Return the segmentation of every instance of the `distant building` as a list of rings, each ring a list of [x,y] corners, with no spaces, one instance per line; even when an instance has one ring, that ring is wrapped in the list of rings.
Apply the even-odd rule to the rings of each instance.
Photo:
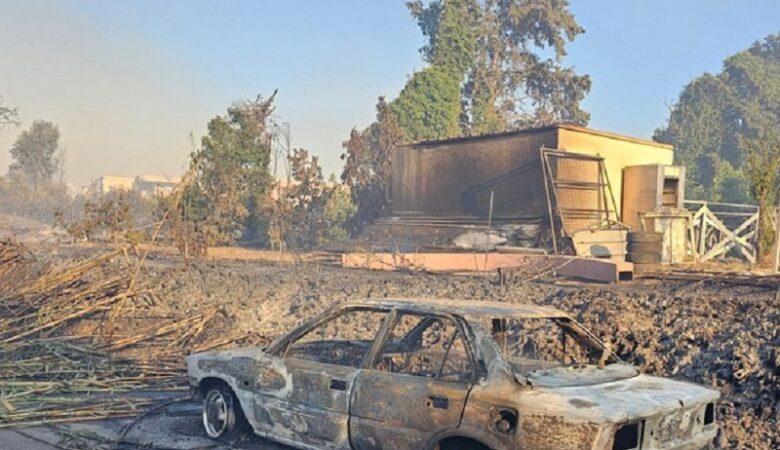
[[[133,191],[137,192],[143,196],[167,195],[171,193],[177,184],[181,181],[181,177],[170,177],[162,175],[140,175],[134,178],[132,185]]]
[[[115,191],[129,191],[133,190],[134,182],[134,177],[129,177],[105,175],[99,178],[97,182],[97,188],[100,193],[104,194]]]

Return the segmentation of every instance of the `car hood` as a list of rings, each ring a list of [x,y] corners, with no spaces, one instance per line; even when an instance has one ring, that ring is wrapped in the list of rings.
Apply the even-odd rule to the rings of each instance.
[[[632,377],[600,383],[586,383],[578,385],[552,386],[534,386],[519,397],[526,411],[546,415],[566,416],[590,422],[603,422],[620,423],[639,418],[649,417],[677,410],[690,408],[716,401],[720,395],[717,391],[687,382],[639,374]]]

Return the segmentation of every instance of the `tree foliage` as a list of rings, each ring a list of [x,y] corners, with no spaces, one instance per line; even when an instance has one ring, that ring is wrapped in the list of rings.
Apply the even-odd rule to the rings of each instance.
[[[397,98],[392,104],[393,109],[402,128],[405,141],[415,141],[439,139],[457,136],[460,130],[459,126],[460,112],[460,82],[452,73],[437,67],[429,67],[413,74]]]
[[[2,96],[0,98],[0,129],[10,125],[19,125],[18,114],[17,109],[4,104]]]
[[[116,243],[121,240],[130,241],[142,241],[142,233],[135,234],[131,231],[134,226],[149,222],[153,216],[155,200],[146,198],[137,192],[120,190],[106,193],[89,192],[85,194],[77,196],[70,208],[63,208],[57,211],[55,223],[63,228],[73,240],[86,241],[98,239],[108,239]]]
[[[36,187],[50,182],[58,167],[58,162],[55,156],[59,146],[60,133],[58,127],[50,121],[35,120],[29,129],[24,131],[20,134],[10,150],[11,155],[14,160],[10,167],[10,171],[19,171],[24,174],[30,183]]]
[[[11,215],[23,217],[49,224],[55,223],[57,211],[70,203],[71,199],[66,186],[60,183],[44,183],[38,186],[33,185],[22,171],[11,171],[4,177],[0,177],[0,212]]]
[[[578,75],[572,68],[563,66],[563,59],[566,55],[566,45],[584,31],[569,10],[568,0],[472,0],[463,7],[451,7],[454,2],[447,0],[433,0],[426,3],[417,0],[407,4],[429,42],[420,50],[424,58],[435,67],[442,59],[462,61],[466,80],[462,87],[460,114],[462,134],[479,134],[521,127],[536,126],[559,122],[571,122],[586,125],[590,117],[579,105],[590,89],[591,81],[587,75]],[[448,10],[463,17],[456,21],[461,28],[445,27]],[[452,35],[458,35],[457,45],[452,45]]]
[[[304,149],[295,149],[288,158],[289,184],[275,180],[269,170],[273,152],[272,145],[285,132],[273,119],[275,93],[269,98],[258,97],[254,100],[238,103],[229,108],[226,115],[216,117],[209,122],[207,135],[201,139],[201,146],[191,154],[190,168],[174,195],[161,199],[156,216],[167,219],[165,233],[186,257],[204,255],[209,246],[233,244],[237,241],[245,245],[303,250],[346,236],[346,222],[351,219],[354,209],[343,187],[325,181],[317,158]]]
[[[354,212],[354,207],[345,194],[344,187],[332,182],[326,182],[317,158],[304,149],[295,149],[289,159],[291,171],[291,181],[288,185],[277,181],[272,202],[271,225],[269,231],[271,242],[276,248],[289,248],[299,250],[304,250],[336,240],[348,238],[346,225]]]
[[[780,155],[780,34],[774,34],[754,44],[749,48],[726,59],[721,72],[717,75],[705,74],[695,79],[684,88],[678,101],[673,105],[667,124],[655,131],[655,140],[675,145],[677,162],[688,167],[688,191],[696,197],[716,201],[745,202],[752,198],[758,203],[765,221],[761,223],[762,253],[768,251],[768,238],[773,234],[769,221],[776,201],[778,188],[778,162]]]
[[[341,179],[349,186],[353,201],[357,206],[356,227],[388,211],[392,147],[400,143],[503,131],[514,128],[549,124],[562,121],[586,124],[590,117],[579,105],[591,86],[590,78],[562,65],[567,45],[584,31],[570,14],[568,0],[415,0],[406,3],[427,41],[420,51],[427,66],[411,75],[397,98],[387,104],[382,97],[377,107],[377,121],[363,131],[354,128],[344,146],[345,167]]]
[[[192,153],[190,170],[194,172],[193,183],[186,189],[180,213],[186,214],[189,221],[197,223],[200,231],[207,234],[209,244],[229,244],[240,238],[261,245],[266,242],[267,220],[263,211],[264,198],[272,181],[269,169],[271,154],[271,135],[268,129],[268,121],[273,111],[274,95],[266,99],[259,96],[254,100],[238,103],[229,108],[226,116],[218,116],[209,121],[207,135],[202,138],[200,147]]]
[[[393,108],[388,105],[383,97],[380,97],[377,104],[376,122],[363,131],[353,129],[348,140],[343,145],[345,152],[342,156],[345,163],[341,179],[349,189],[353,202],[357,208],[357,213],[354,218],[354,227],[359,228],[363,224],[380,216],[388,210],[392,171],[392,150],[404,140],[404,135]]]
[[[430,65],[412,75],[396,100],[391,103],[407,141],[429,140],[457,136],[460,132],[461,100],[461,86],[469,69],[473,64],[476,47],[476,0],[445,0],[444,2],[426,7],[418,3],[408,5],[412,11],[416,14],[423,33],[429,36],[430,43],[422,49]]]

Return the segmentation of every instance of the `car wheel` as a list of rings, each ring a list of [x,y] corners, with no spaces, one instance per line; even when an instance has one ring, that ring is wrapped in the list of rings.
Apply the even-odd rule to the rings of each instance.
[[[242,426],[245,420],[240,405],[233,394],[230,389],[225,386],[216,386],[208,390],[204,398],[202,414],[203,424],[207,436],[214,439],[219,438],[234,438],[239,436],[243,431]]]

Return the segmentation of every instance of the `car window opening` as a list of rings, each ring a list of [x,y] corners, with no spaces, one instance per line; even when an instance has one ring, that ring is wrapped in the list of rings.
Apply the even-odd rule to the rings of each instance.
[[[490,331],[504,359],[516,373],[525,375],[538,370],[549,369],[566,366],[594,365],[601,363],[609,364],[619,361],[605,349],[603,345],[567,319],[551,318],[526,318],[522,319],[506,318],[495,318],[490,321]]]
[[[456,324],[450,318],[415,314],[402,314],[395,323],[387,340],[378,355],[373,368],[377,370],[455,382],[469,382],[473,373],[473,369],[463,336]]]

